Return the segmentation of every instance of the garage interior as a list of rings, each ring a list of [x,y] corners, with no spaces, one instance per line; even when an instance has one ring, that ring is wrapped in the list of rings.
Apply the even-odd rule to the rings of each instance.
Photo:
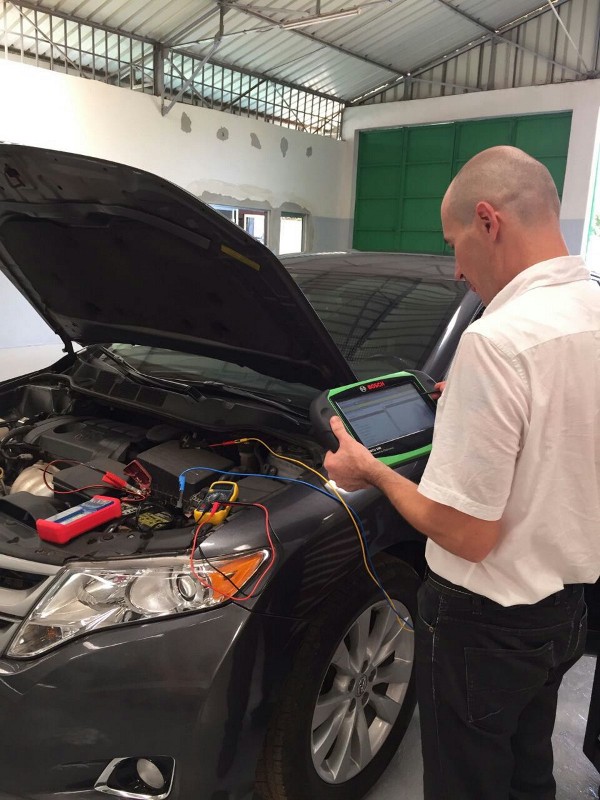
[[[323,0],[260,3],[253,0],[51,0],[20,2],[0,1],[0,141],[66,151],[126,164],[154,173],[195,195],[277,254],[358,250],[448,255],[439,217],[440,202],[451,179],[467,160],[486,147],[507,143],[521,148],[548,167],[561,196],[561,228],[571,254],[583,253],[592,269],[600,270],[600,184],[598,174],[600,91],[600,2],[593,0]],[[582,750],[596,658],[587,654],[568,675],[562,687],[554,739],[559,800],[598,798],[599,775]],[[0,381],[57,361],[63,344],[1,273]],[[387,772],[366,797],[370,800],[423,797],[417,713]]]

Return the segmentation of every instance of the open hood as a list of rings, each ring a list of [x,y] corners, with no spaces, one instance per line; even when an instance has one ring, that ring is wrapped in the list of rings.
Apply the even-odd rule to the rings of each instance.
[[[273,253],[192,195],[148,172],[90,157],[0,143],[0,267],[65,343],[137,343],[200,354],[243,365],[277,378],[323,388],[349,382],[354,375],[305,297]]]

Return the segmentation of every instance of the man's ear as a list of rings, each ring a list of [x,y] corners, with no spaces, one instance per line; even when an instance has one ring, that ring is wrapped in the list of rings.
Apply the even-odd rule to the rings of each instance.
[[[476,219],[491,237],[492,241],[495,241],[499,232],[499,217],[492,205],[485,201],[480,201],[476,206],[475,213]]]

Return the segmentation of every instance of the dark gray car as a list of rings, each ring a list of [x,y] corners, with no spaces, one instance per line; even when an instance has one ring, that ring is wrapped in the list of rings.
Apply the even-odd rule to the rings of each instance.
[[[65,341],[65,358],[47,369],[0,385],[0,462],[5,490],[0,502],[0,793],[12,798],[96,800],[103,796],[199,800],[328,800],[361,798],[378,779],[401,741],[414,709],[413,624],[416,591],[423,568],[423,540],[375,489],[346,495],[349,511],[318,477],[324,455],[307,416],[310,402],[322,389],[399,370],[419,369],[439,381],[445,374],[461,333],[480,310],[478,299],[454,279],[451,259],[397,254],[334,254],[287,258],[284,267],[268,250],[190,195],[146,172],[89,158],[7,145],[0,146],[0,267]],[[60,544],[40,539],[38,521],[77,511],[92,495],[119,501],[122,514]],[[207,491],[215,480],[237,484],[237,504],[221,524],[210,524]],[[417,482],[425,465],[423,458],[403,466],[400,472]],[[369,572],[382,582],[394,603],[391,607]]]

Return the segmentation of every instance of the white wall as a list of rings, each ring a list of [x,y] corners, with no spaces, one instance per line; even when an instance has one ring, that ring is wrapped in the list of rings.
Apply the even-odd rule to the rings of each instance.
[[[590,196],[593,189],[596,143],[600,105],[600,79],[581,82],[472,93],[445,97],[369,105],[347,109],[344,116],[343,137],[350,143],[355,140],[357,130],[445,122],[464,119],[573,110],[573,117],[561,211],[561,226],[571,252],[580,252],[587,225]]]
[[[132,165],[160,175],[209,202],[264,208],[271,211],[270,246],[276,249],[279,238],[279,217],[281,209],[309,214],[307,249],[338,250],[347,246],[350,228],[348,197],[351,193],[353,152],[351,145],[323,137],[289,130],[266,123],[194,106],[177,104],[166,117],[161,116],[159,98],[14,62],[0,60],[0,140],[81,153]],[[16,301],[14,288],[0,277],[0,347],[45,343],[54,338]]]

